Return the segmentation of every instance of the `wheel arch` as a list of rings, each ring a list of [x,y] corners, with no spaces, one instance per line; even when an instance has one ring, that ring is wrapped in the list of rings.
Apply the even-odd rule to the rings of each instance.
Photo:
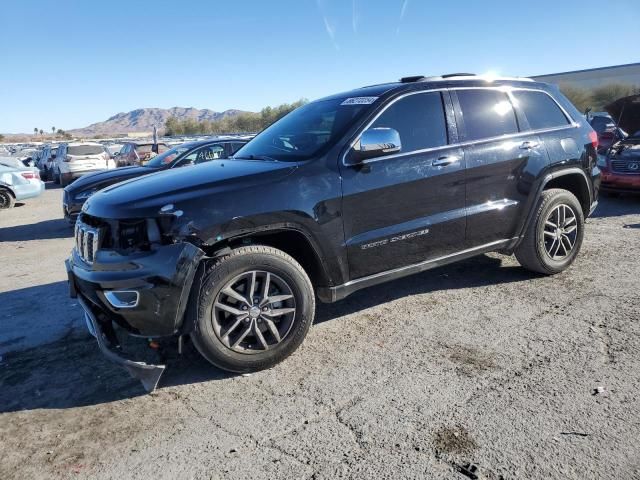
[[[205,252],[212,258],[224,255],[228,250],[248,245],[264,245],[279,249],[291,256],[301,265],[309,277],[314,287],[332,285],[332,280],[321,258],[320,251],[311,236],[300,229],[296,228],[280,226],[273,227],[254,232],[250,232],[232,237],[223,242],[217,243],[206,248]]]
[[[0,183],[0,190],[5,190],[9,192],[13,197],[15,200],[16,198],[16,193],[11,189],[9,185],[4,183]]]
[[[592,204],[594,198],[590,182],[586,174],[582,169],[576,167],[574,168],[567,168],[552,172],[543,177],[539,184],[525,220],[522,225],[519,234],[509,246],[502,251],[510,255],[521,242],[525,233],[529,227],[530,223],[535,220],[535,216],[536,208],[543,192],[552,188],[558,188],[566,190],[574,194],[580,203],[585,218],[589,215]]]
[[[580,168],[568,169],[553,173],[544,178],[538,197],[543,191],[554,188],[564,189],[572,193],[579,201],[585,217],[589,215],[592,202],[592,195],[587,176]]]

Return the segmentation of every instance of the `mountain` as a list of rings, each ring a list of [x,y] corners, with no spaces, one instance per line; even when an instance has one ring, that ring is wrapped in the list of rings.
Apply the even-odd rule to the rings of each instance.
[[[201,121],[206,120],[211,121],[220,119],[231,116],[235,116],[246,112],[232,109],[221,112],[217,112],[207,109],[203,109],[174,107],[169,109],[153,108],[143,108],[134,110],[126,113],[122,112],[117,114],[102,122],[95,123],[83,128],[74,129],[68,131],[71,135],[78,136],[106,135],[136,132],[149,132],[153,130],[153,125],[157,126],[159,130],[163,128],[167,119],[172,116],[180,120],[193,119],[197,121]]]

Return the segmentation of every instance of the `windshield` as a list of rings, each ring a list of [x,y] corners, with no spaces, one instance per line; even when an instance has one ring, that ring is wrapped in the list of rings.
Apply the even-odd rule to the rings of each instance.
[[[160,154],[154,157],[147,162],[144,166],[152,168],[158,168],[169,165],[177,158],[184,153],[193,148],[193,145],[185,144],[175,147]]]
[[[262,159],[271,159],[283,161],[294,161],[305,160],[317,155],[325,148],[341,137],[345,132],[369,105],[351,103],[343,105],[344,99],[334,99],[310,103],[295,110],[263,131],[236,153],[233,158]]]
[[[99,145],[81,145],[77,146],[69,146],[67,154],[76,156],[81,155],[95,155],[105,153],[105,151],[103,147]]]

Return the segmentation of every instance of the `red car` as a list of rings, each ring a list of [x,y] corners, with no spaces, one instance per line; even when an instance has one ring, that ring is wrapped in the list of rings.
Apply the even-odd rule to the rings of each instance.
[[[628,132],[633,132],[626,138],[617,141],[607,150],[605,155],[599,156],[598,165],[602,171],[601,182],[601,188],[602,192],[627,193],[640,193],[640,94],[622,98],[613,102],[605,107],[612,117],[618,119],[618,126]]]
[[[144,166],[152,157],[152,151],[153,143],[145,143],[129,142],[124,144],[120,151],[115,157],[118,167],[125,166]],[[158,154],[163,153],[170,148],[164,143],[158,143]]]

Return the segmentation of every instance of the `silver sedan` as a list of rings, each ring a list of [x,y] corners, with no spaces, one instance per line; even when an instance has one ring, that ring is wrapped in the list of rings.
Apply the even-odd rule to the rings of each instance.
[[[0,164],[0,209],[5,209],[13,207],[16,201],[18,201],[39,196],[44,191],[45,187],[44,182],[42,182],[33,170],[25,167],[21,168],[10,167]]]

